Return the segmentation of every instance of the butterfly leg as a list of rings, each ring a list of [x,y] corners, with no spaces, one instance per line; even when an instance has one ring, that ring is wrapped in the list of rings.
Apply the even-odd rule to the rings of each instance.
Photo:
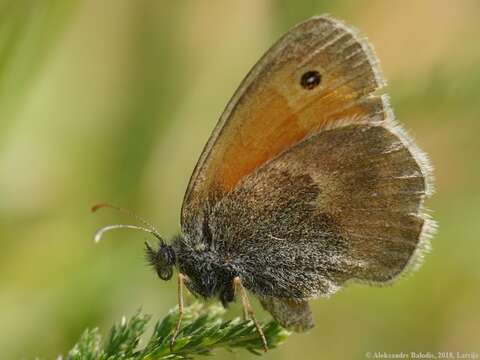
[[[178,275],[178,318],[174,332],[172,334],[170,344],[170,349],[172,350],[174,346],[176,338],[180,330],[180,328],[184,313],[184,304],[183,293],[184,279],[184,275],[180,273]]]
[[[268,346],[266,338],[262,329],[259,324],[253,311],[245,289],[241,283],[241,279],[238,276],[233,279],[234,284],[235,294],[237,294],[237,290],[240,294],[240,297],[244,314],[244,318],[246,319],[249,317],[253,322],[257,331],[257,332],[261,339],[265,352],[268,351]]]

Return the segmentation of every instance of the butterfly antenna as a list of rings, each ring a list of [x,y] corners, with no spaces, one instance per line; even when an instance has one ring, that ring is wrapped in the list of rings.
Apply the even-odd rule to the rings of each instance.
[[[124,228],[139,230],[147,232],[153,235],[159,240],[163,243],[163,239],[155,232],[147,228],[134,225],[126,224],[116,224],[114,225],[108,225],[101,228],[96,231],[94,235],[94,240],[95,242],[99,242],[105,232],[115,229]]]
[[[162,243],[164,243],[163,239],[159,233],[153,225],[139,216],[124,208],[105,203],[94,205],[91,209],[92,212],[95,212],[102,208],[110,208],[126,214],[131,216],[144,225],[143,227],[135,225],[123,224],[108,225],[101,228],[96,231],[94,235],[94,241],[99,242],[105,232],[115,229],[124,228],[139,230],[152,234],[156,238]]]

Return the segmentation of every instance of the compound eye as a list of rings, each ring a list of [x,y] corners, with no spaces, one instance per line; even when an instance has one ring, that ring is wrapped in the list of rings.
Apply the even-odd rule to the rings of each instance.
[[[173,272],[172,267],[162,267],[158,269],[157,268],[157,273],[160,278],[161,279],[166,281],[171,279]]]

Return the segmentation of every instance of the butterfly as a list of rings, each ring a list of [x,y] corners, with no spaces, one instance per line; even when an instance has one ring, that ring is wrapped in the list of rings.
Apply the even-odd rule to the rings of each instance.
[[[131,227],[151,232],[160,243],[156,249],[146,242],[146,257],[161,279],[169,281],[175,268],[178,272],[179,318],[172,342],[179,332],[183,310],[183,286],[202,298],[217,298],[226,306],[239,295],[246,316],[253,320],[266,350],[268,345],[250,304],[247,291],[259,298],[263,307],[284,327],[301,332],[315,325],[308,301],[314,298],[331,295],[350,282],[381,284],[392,282],[408,269],[417,266],[436,226],[423,209],[424,200],[432,194],[432,169],[426,156],[395,120],[387,95],[377,93],[385,84],[371,45],[351,27],[329,16],[316,16],[296,25],[275,43],[250,71],[226,107],[198,161],[186,191],[181,212],[181,233],[167,244],[152,225],[144,221],[145,227],[130,225],[114,225],[101,228],[96,237],[115,227]]]

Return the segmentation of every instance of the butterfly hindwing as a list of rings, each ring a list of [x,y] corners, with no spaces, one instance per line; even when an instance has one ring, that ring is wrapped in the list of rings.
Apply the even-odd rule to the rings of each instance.
[[[216,250],[222,254],[234,254],[242,261],[241,276],[246,287],[260,296],[272,296],[278,298],[304,299],[333,293],[349,280],[382,283],[391,281],[417,260],[425,243],[430,223],[422,210],[423,199],[428,195],[427,181],[428,171],[415,148],[410,147],[407,136],[397,131],[392,123],[352,123],[325,130],[306,139],[246,177],[212,209],[210,225]]]

